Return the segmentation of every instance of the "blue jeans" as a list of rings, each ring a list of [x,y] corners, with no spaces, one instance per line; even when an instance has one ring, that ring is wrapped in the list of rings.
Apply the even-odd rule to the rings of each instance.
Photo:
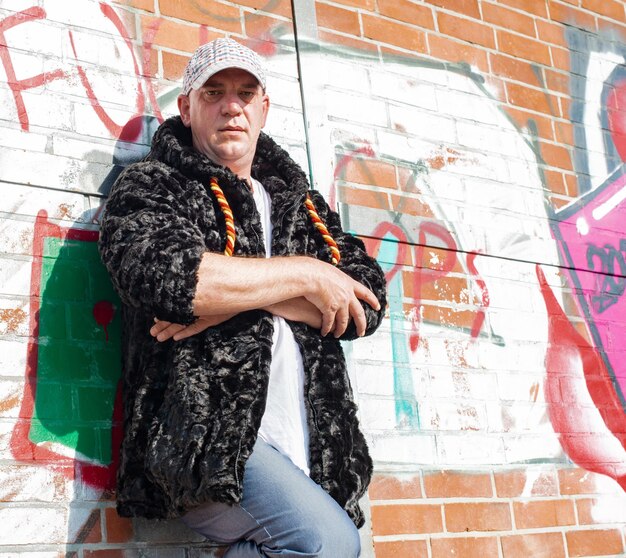
[[[191,529],[218,543],[231,545],[223,558],[293,557],[322,558],[357,558],[360,552],[360,541],[357,529],[345,511],[318,485],[307,476],[286,457],[259,438],[246,465],[243,481],[243,496],[240,504],[232,505],[216,502],[210,502],[187,513],[182,519]]]

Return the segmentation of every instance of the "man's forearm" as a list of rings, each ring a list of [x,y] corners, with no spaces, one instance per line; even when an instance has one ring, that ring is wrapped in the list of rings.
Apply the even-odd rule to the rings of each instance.
[[[307,258],[303,256],[268,258],[228,257],[213,253],[204,253],[198,272],[198,281],[193,304],[195,316],[209,316],[217,314],[237,313],[267,306],[304,295],[307,291],[306,279],[301,269],[306,263]]]

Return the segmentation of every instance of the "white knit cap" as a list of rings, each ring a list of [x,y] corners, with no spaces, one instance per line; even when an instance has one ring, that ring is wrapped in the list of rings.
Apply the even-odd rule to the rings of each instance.
[[[266,78],[261,59],[254,51],[229,38],[219,38],[199,47],[194,53],[188,63],[183,76],[183,94],[188,95],[191,89],[198,89],[212,76],[222,70],[229,68],[237,68],[247,71],[257,79],[264,90],[266,86]]]

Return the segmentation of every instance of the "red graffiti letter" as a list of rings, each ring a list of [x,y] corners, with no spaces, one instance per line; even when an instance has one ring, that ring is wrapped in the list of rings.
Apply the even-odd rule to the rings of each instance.
[[[133,61],[135,74],[137,77],[137,93],[136,112],[130,119],[143,114],[145,103],[145,99],[140,80],[140,73],[130,37],[122,22],[119,17],[111,7],[101,1],[100,8],[103,13],[115,26],[124,40],[130,51]],[[110,132],[115,138],[119,138],[122,131],[122,126],[114,122],[106,112],[98,100],[87,78],[86,72],[82,66],[78,65],[77,68],[81,82],[86,90],[89,99],[97,115]],[[72,49],[76,58],[77,54],[72,33],[70,29],[69,33]]]

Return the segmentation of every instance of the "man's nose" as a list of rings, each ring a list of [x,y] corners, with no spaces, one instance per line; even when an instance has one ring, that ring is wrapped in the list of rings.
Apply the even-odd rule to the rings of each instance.
[[[222,109],[224,114],[231,115],[237,115],[241,113],[242,109],[241,105],[242,101],[236,93],[226,94],[223,101]]]

